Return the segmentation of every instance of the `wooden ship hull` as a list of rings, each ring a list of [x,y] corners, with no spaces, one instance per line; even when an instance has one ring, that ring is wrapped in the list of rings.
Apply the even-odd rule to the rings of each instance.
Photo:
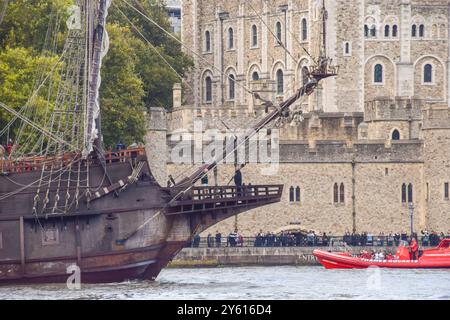
[[[148,168],[147,159],[143,150],[134,150],[116,159],[107,161],[107,169],[114,184],[107,183],[102,166],[91,163],[89,177],[92,186],[99,190],[88,203],[85,197],[79,201],[78,208],[64,214],[39,212],[45,208],[36,208],[40,215],[33,214],[33,199],[36,195],[37,186],[29,188],[11,198],[0,202],[0,284],[35,283],[65,283],[71,274],[70,266],[77,265],[80,269],[82,283],[97,283],[120,282],[131,279],[154,280],[160,272],[195,235],[223,220],[250,209],[280,201],[283,186],[255,186],[246,193],[237,193],[236,187],[195,187],[174,202],[170,202],[178,188],[162,188],[154,180]],[[12,173],[4,173],[0,178],[0,195],[16,189],[18,185],[26,185],[39,179],[40,171],[29,166]],[[48,209],[52,208],[56,194],[67,195],[58,199],[58,203],[64,203],[68,194],[68,202],[73,201],[73,185],[57,190],[56,181],[49,194]],[[127,183],[138,163],[144,164],[135,183]],[[63,181],[68,179],[69,171],[62,175]],[[45,194],[41,193],[39,198],[44,198]]]

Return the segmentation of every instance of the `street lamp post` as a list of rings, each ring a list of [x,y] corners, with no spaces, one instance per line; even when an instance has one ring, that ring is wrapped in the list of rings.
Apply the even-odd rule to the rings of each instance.
[[[409,208],[410,220],[411,236],[413,236],[414,232],[414,205],[411,201],[411,203],[409,203]]]

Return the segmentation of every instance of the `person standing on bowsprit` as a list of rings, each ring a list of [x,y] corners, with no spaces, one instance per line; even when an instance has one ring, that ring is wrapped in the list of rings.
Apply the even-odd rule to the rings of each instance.
[[[237,196],[240,197],[242,196],[242,174],[239,166],[237,166],[236,169],[234,177],[234,180],[237,192]]]

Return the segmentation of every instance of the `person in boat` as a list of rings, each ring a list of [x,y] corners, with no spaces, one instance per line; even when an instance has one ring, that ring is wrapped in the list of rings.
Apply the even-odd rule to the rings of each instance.
[[[409,247],[411,256],[411,260],[418,260],[418,245],[416,240],[414,236],[413,236]]]

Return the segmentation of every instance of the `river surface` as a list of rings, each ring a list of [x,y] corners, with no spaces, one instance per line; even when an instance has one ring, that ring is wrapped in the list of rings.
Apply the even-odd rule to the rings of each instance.
[[[183,269],[165,269],[155,282],[129,282],[117,284],[93,285],[82,285],[81,290],[70,290],[64,285],[14,286],[0,287],[0,300],[7,299],[87,299],[98,300],[123,299],[178,300],[203,299],[207,300],[218,299],[222,300],[237,299],[275,300],[282,299],[291,300],[316,299],[440,299],[450,300],[450,270],[344,270],[328,271],[320,267],[245,267],[241,268]]]

